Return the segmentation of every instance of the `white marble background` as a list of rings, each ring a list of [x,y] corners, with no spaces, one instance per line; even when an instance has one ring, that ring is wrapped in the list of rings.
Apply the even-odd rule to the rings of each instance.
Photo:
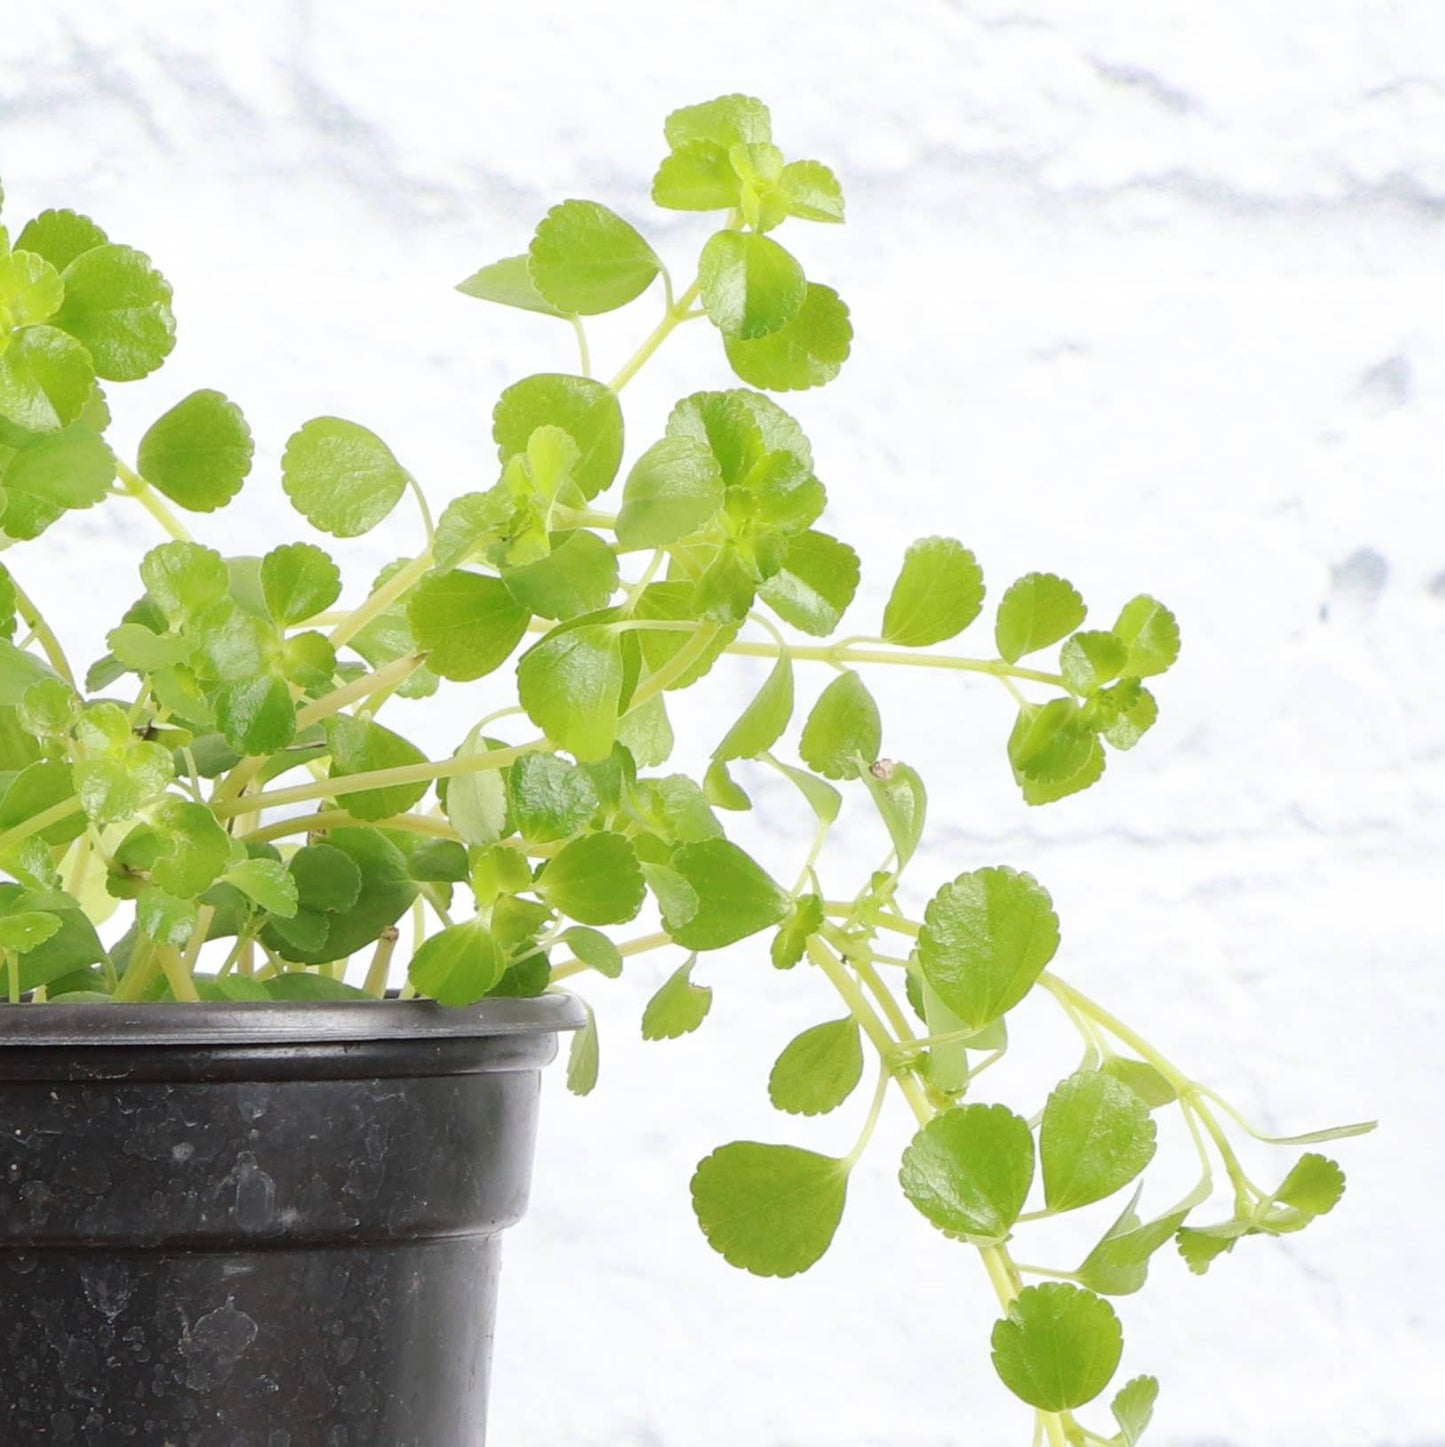
[[[1279,1130],[1378,1114],[1378,1135],[1339,1146],[1353,1183],[1341,1209],[1300,1238],[1228,1257],[1202,1282],[1164,1258],[1144,1295],[1123,1302],[1129,1369],[1161,1374],[1160,1447],[1420,1447],[1442,1441],[1437,1382],[1445,1335],[1440,1092],[1445,571],[1440,458],[1445,412],[1445,11],[1432,0],[918,0],[892,7],[847,0],[385,5],[378,0],[7,0],[0,38],[0,161],[10,218],[69,203],[153,254],[175,283],[183,339],[172,365],[119,409],[123,439],[195,385],[219,386],[244,404],[263,442],[251,511],[201,534],[238,550],[294,532],[274,476],[281,442],[306,416],[337,411],[376,428],[441,499],[489,480],[488,411],[501,385],[528,370],[573,366],[568,337],[545,320],[491,313],[449,288],[483,261],[519,250],[548,203],[582,194],[646,219],[678,272],[707,232],[689,218],[646,216],[645,190],[668,108],[739,88],[771,99],[782,146],[835,164],[849,189],[850,226],[794,236],[812,275],[834,282],[854,306],[857,354],[834,387],[794,400],[814,437],[839,532],[866,540],[860,627],[874,617],[902,548],[917,532],[952,531],[977,550],[996,585],[1033,566],[1067,572],[1105,616],[1136,589],[1156,590],[1179,611],[1187,640],[1154,736],[1092,793],[1037,813],[1017,803],[1003,765],[1004,695],[950,681],[898,687],[885,749],[922,766],[933,784],[935,832],[917,872],[922,892],[959,869],[1011,861],[1050,886],[1066,926],[1060,968]],[[697,1156],[737,1134],[846,1149],[856,1115],[809,1125],[771,1116],[762,1085],[776,1049],[829,1008],[816,983],[739,953],[706,961],[715,1017],[687,1042],[644,1047],[635,1022],[664,965],[593,990],[605,1030],[602,1086],[578,1103],[549,1075],[534,1209],[510,1240],[494,1388],[496,1447],[1023,1447],[1027,1417],[993,1379],[984,1348],[993,1305],[975,1262],[916,1219],[890,1182],[905,1121],[859,1170],[835,1250],[811,1276],[780,1284],[733,1274],[695,1233],[685,1185]],[[107,623],[96,599],[129,597],[146,518],[72,519],[43,576],[21,575],[89,650]],[[684,338],[632,398],[634,438],[648,438],[672,395],[724,381],[712,343]],[[449,715],[413,711],[405,726],[445,746],[489,694],[481,684]],[[414,545],[410,520],[351,549],[362,568]],[[1024,1013],[1018,1035],[1070,1052],[1045,1012]],[[760,792],[775,835],[799,832],[781,796]],[[625,331],[601,327],[602,367],[623,353]]]

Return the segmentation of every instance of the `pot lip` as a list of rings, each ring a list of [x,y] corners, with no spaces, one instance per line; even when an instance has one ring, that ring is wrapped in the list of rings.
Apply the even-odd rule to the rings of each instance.
[[[496,997],[462,1007],[445,1006],[429,1000],[293,1001],[131,1004],[96,1002],[0,1005],[0,1050],[35,1047],[90,1047],[339,1044],[392,1040],[419,1041],[534,1035],[580,1029],[586,1022],[586,1009],[577,997],[560,991],[530,998]]]

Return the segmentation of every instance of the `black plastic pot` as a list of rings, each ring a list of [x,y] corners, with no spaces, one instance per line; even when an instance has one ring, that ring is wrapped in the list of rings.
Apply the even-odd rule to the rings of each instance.
[[[541,1068],[556,1054],[558,1032],[582,1024],[581,1006],[567,996],[494,1000],[460,1011],[420,1002],[195,1006],[43,1005],[0,1008],[0,1443],[154,1447],[479,1447],[483,1442],[501,1232],[521,1217],[528,1198]]]

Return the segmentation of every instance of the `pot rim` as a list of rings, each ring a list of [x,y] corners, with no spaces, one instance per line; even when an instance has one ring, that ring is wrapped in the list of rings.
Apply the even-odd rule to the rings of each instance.
[[[351,1043],[384,1040],[473,1039],[577,1030],[586,1023],[586,1009],[576,996],[561,992],[526,998],[494,997],[463,1007],[450,1007],[428,1000],[381,1000],[228,1002],[139,1004],[96,1002],[0,1005],[0,1050],[34,1047],[194,1046]]]

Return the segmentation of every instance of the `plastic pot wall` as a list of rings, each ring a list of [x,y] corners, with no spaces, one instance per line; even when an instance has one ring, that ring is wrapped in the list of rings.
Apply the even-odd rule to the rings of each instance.
[[[581,1024],[580,1007],[568,997],[490,1001],[460,1012],[421,1002],[127,1007],[103,1004],[0,1007],[0,1443],[155,1447],[473,1447],[483,1445],[501,1232],[522,1216],[529,1192],[541,1067],[555,1056],[558,1032]]]

